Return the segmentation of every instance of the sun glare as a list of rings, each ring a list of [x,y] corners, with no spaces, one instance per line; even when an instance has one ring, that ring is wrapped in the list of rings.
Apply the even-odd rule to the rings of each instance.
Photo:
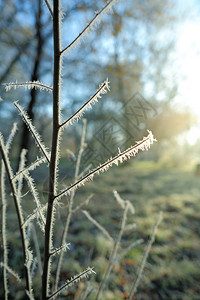
[[[187,108],[193,112],[197,119],[197,125],[189,131],[186,137],[187,141],[191,144],[194,144],[200,137],[200,43],[198,38],[200,30],[200,22],[193,21],[195,22],[190,21],[181,26],[178,33],[177,45],[176,56],[176,66],[178,73],[178,95],[176,101],[176,103]]]

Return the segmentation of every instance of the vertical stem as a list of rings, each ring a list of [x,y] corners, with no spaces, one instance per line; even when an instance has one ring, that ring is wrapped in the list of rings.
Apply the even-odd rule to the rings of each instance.
[[[140,267],[138,273],[137,277],[131,288],[131,289],[128,300],[130,300],[134,299],[134,296],[137,290],[139,284],[142,277],[142,275],[147,259],[153,243],[154,243],[155,239],[156,232],[160,223],[162,219],[162,211],[160,211],[158,217],[158,218],[155,224],[149,241],[147,245],[147,247],[144,253]]]
[[[18,197],[16,187],[11,178],[13,177],[13,176],[9,162],[7,155],[5,151],[5,147],[0,143],[0,150],[7,174],[8,177],[15,206],[18,220],[19,228],[21,239],[23,253],[24,267],[26,283],[26,288],[28,292],[32,295],[31,286],[31,282],[30,269],[27,263],[28,258],[27,256],[27,252],[26,233],[24,228],[22,225],[24,222],[22,211]]]
[[[83,119],[83,127],[81,139],[80,148],[78,155],[77,160],[75,171],[74,182],[76,182],[78,178],[80,165],[82,154],[84,150],[84,146],[85,140],[86,130],[87,120],[85,119]],[[75,190],[73,190],[70,197],[68,210],[68,214],[64,229],[62,237],[61,246],[62,244],[63,246],[66,241],[67,236],[69,227],[71,221],[72,213],[73,201],[74,203]],[[58,288],[58,285],[60,277],[61,266],[62,264],[64,252],[61,252],[59,258],[56,273],[55,288],[55,292]]]
[[[109,278],[110,273],[113,267],[114,261],[116,257],[117,252],[120,245],[120,243],[124,230],[126,223],[127,216],[128,210],[128,202],[126,201],[121,223],[121,227],[116,241],[110,257],[109,263],[107,267],[106,271],[100,285],[97,295],[95,300],[99,300],[104,288],[108,278]]]
[[[60,73],[61,69],[60,40],[60,33],[59,10],[59,0],[54,0],[53,5],[53,28],[54,50],[54,63],[53,86],[53,132],[52,139],[51,156],[49,170],[49,193],[47,213],[45,232],[44,258],[43,274],[42,279],[42,299],[46,300],[48,296],[49,287],[50,267],[50,253],[52,249],[53,227],[53,217],[54,211],[53,202],[56,194],[57,182],[57,166],[58,162],[59,132],[60,105],[59,101],[60,95]]]
[[[2,236],[2,241],[3,259],[3,267],[2,265],[3,271],[3,286],[5,298],[5,300],[9,299],[8,298],[8,293],[7,276],[7,272],[6,268],[8,259],[7,247],[6,230],[6,205],[7,207],[5,196],[5,178],[4,180],[5,174],[5,167],[3,162],[2,160],[1,169],[1,190],[2,208],[2,220],[1,224]]]

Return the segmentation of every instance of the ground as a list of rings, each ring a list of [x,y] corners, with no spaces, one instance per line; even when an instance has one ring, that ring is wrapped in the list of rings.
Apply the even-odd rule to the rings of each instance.
[[[120,252],[133,242],[142,238],[144,242],[132,250],[118,262],[114,266],[103,295],[103,299],[108,300],[127,299],[131,286],[135,279],[148,241],[160,210],[163,210],[163,219],[158,229],[155,241],[149,255],[135,299],[152,300],[162,299],[191,300],[200,299],[200,183],[200,177],[196,177],[193,169],[186,170],[164,166],[151,162],[134,161],[122,167],[114,167],[107,172],[96,177],[93,182],[88,183],[77,192],[74,204],[81,203],[90,193],[94,194],[88,206],[84,207],[109,233],[115,240],[119,231],[122,214],[122,210],[114,198],[112,190],[117,190],[122,198],[130,200],[135,208],[135,215],[129,214],[127,223],[136,225],[135,229],[126,232],[122,239]],[[104,273],[112,246],[107,238],[89,221],[81,211],[73,215],[68,240],[71,244],[70,250],[65,257],[61,274],[61,280],[65,280],[88,266],[93,266],[97,274],[90,277],[89,289],[90,293],[89,300],[95,299],[97,287]],[[78,289],[71,288],[59,299],[82,299],[83,291],[87,284],[86,281],[78,284]],[[9,233],[10,253],[11,264],[14,269],[19,254],[19,250],[13,251],[13,238],[16,237],[15,248],[19,247],[20,242],[17,238],[18,232]],[[68,211],[62,206],[58,215],[60,220],[56,223],[58,241],[61,236],[64,222]],[[39,290],[39,279],[34,282],[35,290]],[[9,218],[14,220],[16,218],[10,214]],[[20,299],[21,292],[17,298]],[[63,202],[68,200],[63,198]],[[10,281],[15,280],[10,277]]]

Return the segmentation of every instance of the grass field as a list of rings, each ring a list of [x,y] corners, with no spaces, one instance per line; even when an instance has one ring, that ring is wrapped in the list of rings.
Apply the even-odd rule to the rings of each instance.
[[[113,168],[106,173],[99,176],[92,182],[79,189],[75,198],[75,205],[86,199],[90,192],[94,194],[88,206],[84,207],[100,224],[104,226],[112,237],[116,238],[120,225],[122,213],[120,208],[113,196],[113,190],[117,190],[123,199],[129,199],[135,207],[135,215],[129,215],[128,223],[135,223],[137,228],[126,232],[122,239],[121,250],[140,238],[144,239],[144,243],[131,250],[120,262],[116,262],[104,292],[102,299],[108,300],[113,299],[126,299],[137,273],[147,243],[159,211],[163,210],[163,219],[157,232],[156,239],[151,250],[135,299],[151,300],[166,299],[194,300],[200,299],[200,178],[195,176],[193,170],[184,170],[163,167],[152,162],[132,162],[122,167]],[[74,214],[71,224],[68,240],[71,244],[71,249],[65,256],[60,280],[65,280],[88,266],[93,266],[97,274],[90,278],[89,291],[92,287],[90,295],[87,299],[91,300],[95,299],[97,286],[103,275],[108,262],[111,246],[110,241],[91,223],[87,219],[81,211]],[[78,290],[72,287],[58,299],[81,299],[87,281],[78,283]],[[56,224],[57,228],[62,228],[67,212],[63,205],[58,213],[59,220]],[[14,250],[12,245],[10,249],[11,264],[14,269],[18,260],[19,252]],[[13,231],[9,236],[9,242],[12,244],[15,237],[15,247],[19,246],[20,242],[17,238],[17,233]],[[39,276],[34,285],[36,291],[40,289]],[[15,292],[15,299],[20,299],[21,293]],[[58,241],[63,231],[59,230],[57,235]],[[11,213],[9,218],[15,220]],[[11,282],[15,279],[10,278]],[[17,285],[14,290],[17,291]]]

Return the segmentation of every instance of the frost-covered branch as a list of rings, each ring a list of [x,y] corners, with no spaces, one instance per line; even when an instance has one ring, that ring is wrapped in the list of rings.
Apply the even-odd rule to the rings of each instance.
[[[31,89],[36,88],[34,89],[44,90],[49,92],[53,92],[53,88],[38,81],[26,81],[28,82],[23,82],[19,83],[15,82],[11,83],[5,83],[1,84],[4,85],[7,92],[11,90],[12,88],[16,89],[17,88],[23,87],[26,89],[24,90]]]
[[[67,188],[62,191],[56,195],[54,199],[58,198],[65,195],[69,194],[74,190],[83,185],[88,181],[92,181],[94,176],[94,175],[99,174],[102,172],[106,171],[114,164],[118,165],[118,164],[123,162],[129,159],[137,154],[139,150],[143,151],[149,149],[151,144],[153,144],[153,142],[157,140],[156,139],[155,140],[151,131],[147,131],[150,132],[148,136],[143,138],[143,140],[138,142],[133,146],[120,153],[116,156],[113,158],[111,158],[106,162],[100,165],[96,168],[91,171],[86,175]]]
[[[23,174],[27,182],[31,192],[33,196],[34,201],[36,204],[37,209],[39,217],[38,219],[37,217],[38,224],[43,232],[45,231],[45,227],[46,221],[45,217],[41,208],[42,208],[42,206],[40,202],[38,193],[36,188],[35,183],[32,177],[27,172]]]
[[[51,256],[58,255],[62,252],[65,252],[71,248],[69,248],[70,244],[71,243],[67,243],[53,250],[50,254]]]
[[[38,158],[32,163],[28,166],[24,168],[25,169],[19,171],[14,175],[12,179],[14,182],[19,179],[19,177],[23,175],[25,173],[30,172],[28,171],[33,171],[36,167],[45,162],[46,162],[46,158],[44,157],[40,157],[42,158]]]
[[[85,119],[83,119],[83,126],[81,140],[79,152],[77,158],[75,170],[74,181],[75,182],[77,181],[79,172],[82,155],[83,152],[85,147],[85,138],[86,132],[87,120]],[[71,194],[70,196],[68,209],[68,213],[65,224],[63,232],[62,237],[61,245],[65,244],[71,219],[73,211],[73,209],[72,211],[74,201],[75,193],[75,189]],[[59,258],[56,273],[55,286],[55,290],[57,290],[59,281],[60,274],[63,258],[63,252],[61,252]]]
[[[1,264],[0,262],[1,267],[5,268],[13,277],[14,275],[14,277],[17,281],[17,282],[21,284],[22,282],[20,276],[12,269],[6,264],[5,266],[5,264],[1,262]]]
[[[160,223],[162,219],[162,211],[159,212],[158,218],[155,224],[149,241],[145,252],[143,257],[142,262],[139,269],[137,277],[135,281],[132,286],[129,296],[129,300],[133,299],[133,297],[137,290],[139,283],[141,279],[144,268],[150,251],[153,243],[155,239],[156,232]]]
[[[68,119],[61,124],[60,127],[66,126],[69,124],[67,123],[72,124],[75,120],[77,121],[82,117],[85,111],[85,110],[90,109],[92,108],[92,104],[93,106],[97,101],[98,103],[98,99],[101,98],[101,95],[106,94],[109,90],[110,92],[110,88],[108,79],[106,79],[99,87],[99,88],[93,96],[77,111]]]
[[[72,48],[76,48],[85,37],[87,37],[90,31],[94,30],[96,25],[100,23],[102,16],[103,15],[107,14],[112,11],[113,6],[120,0],[110,0],[99,12],[98,11],[92,20],[91,20],[78,36],[66,47],[61,51],[61,54],[65,53],[64,52],[68,54],[71,49]]]
[[[50,161],[50,156],[48,152],[48,151],[43,143],[41,138],[35,127],[33,125],[31,120],[26,112],[18,103],[19,102],[14,102],[14,104],[18,110],[23,119],[30,131],[32,135],[35,140],[36,144],[40,150],[47,160],[49,163]]]
[[[56,291],[46,298],[49,299],[53,298],[53,297],[58,295],[62,292],[67,288],[76,283],[80,282],[81,279],[86,278],[91,274],[95,274],[95,270],[94,272],[93,268],[88,267],[87,269],[79,274],[74,276],[74,277],[69,280],[67,280],[67,282]]]
[[[9,292],[7,278],[8,258],[7,237],[7,207],[6,192],[5,171],[5,166],[3,160],[1,164],[0,184],[1,188],[0,189],[0,193],[2,205],[1,214],[1,222],[2,242],[2,250],[3,252],[2,256],[3,263],[2,261],[3,275],[3,286],[4,290],[5,300],[7,300]],[[14,123],[10,134],[5,146],[5,151],[6,149],[7,154],[9,154],[10,147],[13,139],[17,130],[17,125],[18,124]]]
[[[22,228],[22,225],[24,221],[22,211],[20,200],[18,197],[16,185],[12,182],[13,173],[8,156],[8,154],[5,146],[3,137],[1,133],[0,134],[0,150],[5,167],[7,174],[14,202],[16,211],[21,239],[22,246],[23,252],[24,267],[25,269],[26,287],[28,291],[32,294],[32,284],[29,265],[27,264],[28,258],[28,253],[30,253],[30,251],[28,248],[28,242],[26,238],[26,233],[24,228]]]

